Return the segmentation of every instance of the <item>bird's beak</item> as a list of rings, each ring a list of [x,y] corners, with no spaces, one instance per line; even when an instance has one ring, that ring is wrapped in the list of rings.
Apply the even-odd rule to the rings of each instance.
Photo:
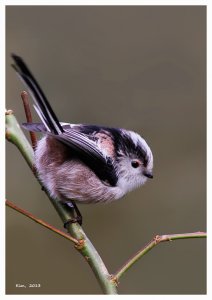
[[[142,174],[148,178],[152,178],[151,179],[153,178],[153,174],[150,172],[147,171]]]

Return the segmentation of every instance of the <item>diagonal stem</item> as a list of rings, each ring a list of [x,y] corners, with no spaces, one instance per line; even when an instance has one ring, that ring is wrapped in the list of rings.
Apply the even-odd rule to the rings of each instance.
[[[171,234],[163,235],[157,235],[146,245],[142,248],[125,263],[113,276],[113,280],[117,283],[123,274],[132,266],[143,256],[148,253],[151,249],[158,245],[159,243],[168,241],[172,241],[180,239],[199,238],[206,238],[206,236],[207,236],[205,232],[195,232],[193,233]]]
[[[65,238],[71,241],[77,245],[80,245],[80,241],[79,241],[68,234],[67,234],[62,231],[58,229],[57,229],[51,225],[44,221],[36,217],[29,212],[25,210],[20,208],[11,202],[12,201],[6,200],[6,206],[7,206],[31,219],[37,223],[48,229]]]

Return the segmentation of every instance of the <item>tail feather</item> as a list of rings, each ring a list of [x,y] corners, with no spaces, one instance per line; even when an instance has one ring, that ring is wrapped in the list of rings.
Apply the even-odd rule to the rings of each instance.
[[[60,124],[58,119],[50,105],[45,95],[40,87],[38,83],[30,71],[25,63],[22,59],[22,58],[14,54],[12,54],[12,58],[14,59],[15,64],[11,64],[15,70],[19,75],[27,87],[28,87],[31,94],[35,103],[34,107],[35,107],[36,111],[44,124],[47,130],[55,134],[59,134],[63,132],[64,131],[61,125]]]

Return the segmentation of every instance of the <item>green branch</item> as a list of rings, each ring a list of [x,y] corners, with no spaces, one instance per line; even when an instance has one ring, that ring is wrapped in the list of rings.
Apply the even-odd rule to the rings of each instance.
[[[207,236],[205,232],[196,232],[192,233],[174,234],[161,235],[157,235],[145,246],[141,249],[132,257],[114,274],[113,279],[117,284],[121,277],[131,266],[132,266],[142,257],[146,254],[153,248],[159,244],[159,243],[168,241],[172,241],[180,239],[199,238],[206,238],[206,236]]]
[[[76,247],[78,251],[82,254],[92,269],[94,274],[102,289],[105,294],[117,294],[116,283],[112,280],[110,275],[105,265],[100,256],[86,235],[81,226],[77,223],[70,223],[69,221],[67,228],[68,231],[74,239],[80,241],[81,245]],[[32,148],[29,143],[22,131],[12,111],[8,110],[6,113],[6,136],[7,140],[15,145],[19,150],[32,170],[36,177],[36,174],[33,166],[34,158],[34,154]],[[46,193],[59,215],[63,223],[65,223],[70,220],[74,218],[73,212],[65,205],[57,199],[50,198],[49,192],[45,190]]]
[[[19,125],[16,119],[13,114],[13,110],[7,110],[6,113],[6,139],[17,147],[23,156],[30,168],[33,170],[34,153],[32,148],[24,134]]]

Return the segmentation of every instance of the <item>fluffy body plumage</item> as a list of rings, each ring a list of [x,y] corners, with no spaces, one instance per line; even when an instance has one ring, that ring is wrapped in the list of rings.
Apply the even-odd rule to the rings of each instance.
[[[44,137],[38,142],[35,152],[35,164],[39,177],[52,196],[66,202],[74,200],[83,203],[92,203],[113,201],[120,198],[127,193],[145,183],[148,178],[152,178],[153,158],[152,153],[146,142],[141,136],[134,132],[123,129],[91,125],[75,125],[67,123],[60,123],[57,118],[44,94],[33,76],[26,65],[20,57],[13,55],[13,58],[16,64],[13,66],[29,89],[34,100],[35,104],[35,108],[43,123],[22,124],[27,130],[40,132],[44,133]]]

